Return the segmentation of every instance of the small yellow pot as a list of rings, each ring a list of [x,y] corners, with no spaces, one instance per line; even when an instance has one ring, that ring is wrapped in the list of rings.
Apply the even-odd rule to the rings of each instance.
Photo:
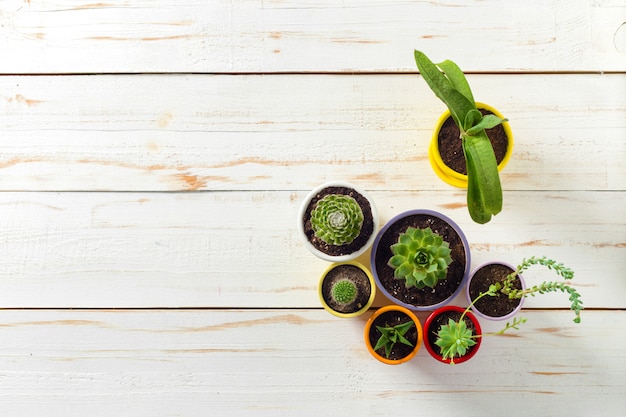
[[[446,110],[439,118],[435,127],[428,152],[429,160],[434,171],[443,181],[453,186],[461,188],[467,188],[468,180],[466,175],[455,171],[447,166],[443,161],[439,152],[438,145],[438,134],[443,124],[450,116],[450,111]],[[508,122],[504,122],[502,125],[508,140],[508,145],[507,150],[503,159],[497,167],[500,172],[508,162],[512,154],[514,141],[512,131]],[[476,102],[477,107],[488,111],[501,118],[504,118],[501,113],[494,108],[484,103]]]
[[[322,275],[319,281],[318,288],[318,295],[321,303],[325,310],[337,317],[344,318],[351,318],[359,316],[368,310],[373,303],[376,293],[376,284],[370,270],[360,263],[356,261],[349,261],[345,262],[340,262],[331,264]],[[330,272],[338,268],[344,267],[345,266],[353,266],[359,269],[366,274],[368,280],[370,285],[370,295],[366,302],[356,311],[347,313],[338,311],[332,308],[327,302],[324,296],[323,290],[325,281]]]

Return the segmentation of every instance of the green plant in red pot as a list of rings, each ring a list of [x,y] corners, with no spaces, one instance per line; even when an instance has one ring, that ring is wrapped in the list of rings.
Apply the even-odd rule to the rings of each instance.
[[[479,109],[475,101],[467,79],[461,70],[454,62],[447,60],[435,65],[423,52],[415,50],[414,55],[417,66],[422,76],[436,96],[444,102],[448,108],[452,118],[459,129],[461,142],[466,164],[467,176],[467,204],[471,218],[476,222],[482,224],[489,222],[491,218],[502,210],[502,192],[498,168],[498,164],[491,142],[485,130],[494,128],[508,120],[491,113],[485,115]]]
[[[532,257],[525,260],[510,274],[501,282],[492,283],[487,290],[479,293],[464,310],[458,307],[448,307],[455,310],[457,317],[448,317],[447,322],[435,319],[441,315],[441,310],[437,310],[428,317],[425,323],[426,347],[431,355],[442,362],[453,363],[459,363],[467,360],[476,353],[481,341],[484,336],[502,334],[510,329],[519,329],[519,325],[526,322],[525,318],[514,318],[511,322],[507,322],[504,328],[497,332],[481,334],[478,322],[470,313],[470,309],[481,300],[503,294],[511,298],[519,298],[560,291],[568,294],[571,303],[570,308],[575,314],[574,323],[580,323],[580,313],[583,308],[579,293],[572,287],[563,282],[550,281],[527,288],[520,289],[513,287],[514,279],[522,272],[534,265],[542,265],[553,271],[558,275],[568,280],[573,278],[574,272],[564,265],[545,257],[538,258]]]

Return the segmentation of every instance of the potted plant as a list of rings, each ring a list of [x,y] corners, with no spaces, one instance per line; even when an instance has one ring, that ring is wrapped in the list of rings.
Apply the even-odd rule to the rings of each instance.
[[[364,338],[367,349],[373,357],[386,364],[396,365],[406,362],[415,356],[421,346],[423,336],[421,324],[419,320],[412,311],[401,306],[393,305],[388,305],[377,310],[366,322],[364,332]]]
[[[311,191],[301,204],[298,216],[298,229],[308,249],[319,258],[332,262],[344,262],[355,259],[362,254],[371,246],[378,228],[378,217],[376,208],[373,201],[363,190],[352,184],[345,182],[336,181],[323,184]]]
[[[469,246],[466,237],[457,224],[443,214],[430,210],[418,209],[404,212],[391,219],[377,234],[370,256],[372,272],[379,290],[387,297],[397,304],[415,311],[432,310],[446,304],[454,298],[461,290],[469,274],[470,258]]]
[[[479,321],[468,309],[456,306],[445,306],[437,309],[428,316],[424,325],[424,344],[429,354],[439,362],[451,364],[466,362],[476,354],[481,344],[482,338],[482,330]]]
[[[499,213],[502,208],[502,192],[499,175],[498,164],[492,144],[485,129],[492,129],[507,121],[497,112],[481,112],[476,103],[464,73],[455,63],[449,60],[435,64],[422,52],[415,50],[414,55],[417,66],[422,76],[436,96],[444,102],[448,108],[451,117],[459,130],[459,135],[450,139],[445,139],[445,146],[451,140],[457,142],[457,147],[462,149],[465,161],[467,176],[467,204],[471,218],[476,222],[482,224],[489,222],[493,216]],[[512,149],[512,135],[509,135],[507,149],[509,153]],[[440,145],[431,145],[433,149],[430,153],[435,154],[435,148]],[[501,164],[507,161],[509,157],[503,157]],[[438,170],[445,173],[443,168]]]
[[[526,288],[522,274],[516,274],[512,276],[516,271],[515,267],[505,262],[485,262],[477,267],[470,275],[465,288],[466,297],[469,301],[476,300],[472,305],[472,312],[481,318],[492,320],[508,320],[519,312],[523,305],[524,298],[511,298],[506,294],[498,292],[493,296],[478,299],[480,294],[488,291],[491,286],[496,284],[503,285],[504,282],[510,280],[509,285],[516,290],[522,290]]]
[[[430,320],[432,316],[436,316],[439,311],[434,311],[425,322],[426,342],[426,348],[431,355],[442,362],[455,363],[460,363],[469,359],[474,354],[480,344],[483,337],[487,335],[501,334],[510,329],[519,329],[519,325],[526,322],[525,318],[514,318],[512,322],[507,322],[504,328],[497,332],[482,334],[479,327],[475,329],[471,329],[466,319],[471,316],[470,309],[483,298],[492,297],[504,294],[511,298],[517,299],[538,294],[560,291],[568,294],[571,303],[570,308],[575,314],[574,323],[580,323],[580,313],[583,308],[579,293],[575,289],[563,282],[547,281],[529,288],[518,289],[513,286],[514,279],[521,273],[533,265],[543,265],[557,274],[567,280],[572,279],[574,274],[572,270],[545,257],[540,258],[533,257],[526,259],[510,274],[503,281],[494,283],[486,290],[473,299],[469,306],[462,311],[458,319],[449,318],[447,323],[440,321],[433,325],[434,319]]]
[[[479,300],[486,295],[493,296],[505,295],[511,299],[521,299],[530,296],[534,297],[538,294],[542,294],[559,291],[568,294],[570,303],[570,308],[575,314],[574,323],[580,323],[580,314],[583,309],[583,305],[580,294],[574,288],[564,281],[545,281],[538,285],[526,288],[525,286],[521,288],[515,284],[517,279],[523,271],[527,270],[534,265],[541,265],[554,272],[566,280],[571,280],[574,275],[574,271],[560,263],[546,257],[533,257],[522,260],[512,273],[508,274],[504,280],[496,282],[490,286],[486,293],[482,293],[477,296],[469,307],[475,307]]]
[[[338,317],[343,318],[350,318],[358,316],[367,311],[372,304],[375,297],[376,287],[370,271],[361,264],[355,261],[339,263],[332,263],[322,275],[318,287],[318,292],[320,300],[325,310]]]
[[[445,110],[440,116],[435,125],[428,150],[428,157],[432,168],[439,178],[450,185],[461,188],[468,188],[467,166],[463,149],[460,130],[454,121],[449,110]],[[495,154],[498,171],[502,170],[510,159],[513,149],[514,140],[512,131],[508,122],[503,123],[485,131],[490,141]],[[503,119],[505,118],[496,108],[484,103],[476,102],[476,106],[483,116],[491,114]]]

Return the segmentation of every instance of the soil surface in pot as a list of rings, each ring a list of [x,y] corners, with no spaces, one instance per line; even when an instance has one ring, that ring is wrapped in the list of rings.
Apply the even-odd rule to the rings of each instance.
[[[369,300],[372,289],[368,276],[363,270],[353,265],[339,265],[328,272],[322,284],[322,295],[329,307],[338,312],[343,313],[352,313],[360,310]],[[356,298],[352,303],[346,304],[338,303],[331,298],[331,290],[334,284],[341,280],[347,280],[354,283],[357,289],[357,294]]]
[[[467,175],[466,162],[462,146],[462,141],[460,138],[460,131],[451,116],[443,123],[438,136],[438,144],[439,152],[444,163],[453,170],[459,173]],[[508,146],[508,139],[502,125],[501,124],[491,129],[487,129],[486,132],[491,142],[496,158],[498,165],[504,159]],[[483,109],[479,109],[483,115],[492,113]]]
[[[463,312],[453,311],[444,311],[433,319],[425,337],[427,343],[432,347],[433,351],[441,355],[440,347],[436,345],[437,335],[442,325],[448,324],[449,318],[457,322],[460,318]],[[471,330],[475,335],[476,327],[469,317],[465,316],[463,320],[466,324],[467,328]],[[469,354],[475,349],[476,349],[477,344],[468,348],[465,355]]]
[[[515,271],[509,267],[501,264],[490,264],[480,268],[474,275],[469,286],[469,291],[470,299],[473,300],[482,292],[488,291],[490,285],[495,283],[504,281],[505,277]],[[522,299],[511,299],[507,296],[498,292],[496,296],[486,296],[477,301],[474,305],[475,308],[485,315],[492,317],[502,317],[512,312],[520,303]],[[521,282],[517,276],[512,283],[512,287],[516,289],[522,289]]]
[[[336,256],[347,255],[355,252],[362,248],[367,242],[369,238],[374,232],[374,221],[370,203],[365,197],[352,188],[331,186],[323,189],[312,198],[305,212],[302,220],[304,223],[304,233],[311,244],[317,249],[330,256]],[[360,233],[352,242],[344,245],[331,245],[316,237],[310,220],[311,212],[315,209],[317,202],[326,196],[334,194],[346,195],[354,198],[361,208],[364,218]]]
[[[375,257],[375,267],[380,282],[389,294],[406,304],[423,307],[433,306],[445,300],[454,294],[461,284],[464,276],[467,260],[464,246],[460,236],[450,224],[440,218],[426,214],[409,215],[400,219],[385,231],[380,240]],[[391,245],[397,243],[400,234],[406,231],[410,227],[424,229],[430,227],[432,231],[442,237],[449,245],[453,261],[448,267],[446,278],[438,281],[434,288],[426,287],[422,289],[413,288],[406,288],[405,281],[394,278],[394,270],[387,263],[392,256]]]
[[[372,348],[375,347],[382,333],[375,327],[378,326],[384,327],[388,325],[390,328],[413,320],[403,312],[395,310],[384,312],[374,320],[370,329],[369,336],[369,340]],[[412,343],[413,347],[397,342],[392,349],[388,358],[386,356],[384,347],[376,351],[381,357],[393,360],[399,360],[409,355],[414,349],[418,340],[418,335],[417,328],[414,324],[407,332],[404,336],[408,341]]]

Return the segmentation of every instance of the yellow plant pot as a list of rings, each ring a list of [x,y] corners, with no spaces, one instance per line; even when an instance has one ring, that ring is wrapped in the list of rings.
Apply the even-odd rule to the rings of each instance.
[[[391,365],[396,365],[407,362],[414,357],[421,347],[423,340],[423,330],[420,322],[416,315],[410,310],[408,308],[397,305],[388,305],[377,310],[368,320],[365,325],[364,333],[365,345],[372,356],[383,363]],[[408,316],[415,324],[417,332],[417,340],[413,349],[408,355],[400,359],[392,360],[380,355],[374,350],[369,338],[371,329],[376,319],[377,318],[384,313],[393,310],[402,312]]]
[[[368,268],[356,261],[348,261],[346,262],[339,262],[331,264],[324,272],[319,280],[318,289],[318,295],[321,303],[325,310],[337,317],[344,318],[351,318],[359,316],[368,310],[371,306],[374,300],[376,293],[376,285],[373,276]],[[341,312],[334,309],[327,303],[323,293],[323,288],[325,280],[329,273],[335,269],[346,265],[353,266],[359,269],[365,273],[368,279],[370,286],[370,295],[366,302],[356,311],[348,313]]]
[[[446,165],[443,161],[439,152],[438,143],[438,138],[439,132],[443,124],[450,116],[450,111],[446,110],[439,118],[433,132],[428,152],[429,160],[434,171],[443,181],[453,186],[461,188],[467,188],[468,179],[466,175],[455,171]],[[504,157],[497,167],[500,172],[507,164],[512,154],[514,141],[512,131],[508,122],[504,122],[502,125],[508,140],[508,146]],[[484,103],[476,102],[477,108],[489,111],[498,117],[503,118],[502,114],[494,108]]]

